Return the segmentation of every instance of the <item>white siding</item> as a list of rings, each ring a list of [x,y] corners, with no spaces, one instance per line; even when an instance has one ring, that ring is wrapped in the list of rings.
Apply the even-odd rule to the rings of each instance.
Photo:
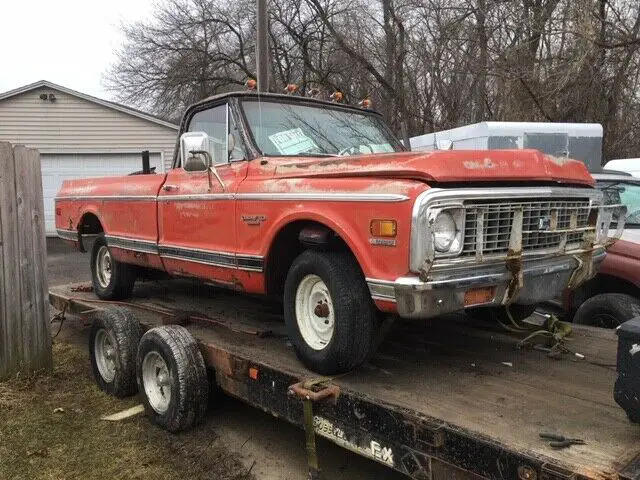
[[[173,156],[178,130],[109,108],[60,91],[52,88],[43,87],[0,100],[0,141],[7,141],[38,149],[43,153],[90,153],[129,152],[133,153],[149,150],[153,152],[162,152],[166,167],[170,166]],[[54,93],[56,98],[55,102],[40,99],[40,93]]]

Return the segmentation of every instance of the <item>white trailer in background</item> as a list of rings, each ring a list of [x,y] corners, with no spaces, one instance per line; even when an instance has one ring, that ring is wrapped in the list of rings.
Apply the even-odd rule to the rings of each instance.
[[[610,160],[605,164],[604,168],[608,170],[612,170],[624,172],[628,173],[636,177],[640,177],[640,158],[628,158],[624,159],[614,159]]]
[[[502,122],[486,121],[448,130],[417,136],[410,139],[411,149],[417,151],[430,151],[443,148],[441,144],[449,144],[452,149],[522,149],[533,148],[554,156],[573,158],[583,161],[592,172],[601,170],[603,127],[598,123],[558,123],[536,122]]]

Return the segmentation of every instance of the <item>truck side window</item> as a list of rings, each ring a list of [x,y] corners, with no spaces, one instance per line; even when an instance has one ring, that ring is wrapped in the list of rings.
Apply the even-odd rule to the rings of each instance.
[[[208,134],[211,139],[213,146],[212,156],[214,164],[223,164],[228,162],[227,149],[227,105],[224,104],[205,110],[196,113],[191,119],[188,129],[189,132],[204,132]]]

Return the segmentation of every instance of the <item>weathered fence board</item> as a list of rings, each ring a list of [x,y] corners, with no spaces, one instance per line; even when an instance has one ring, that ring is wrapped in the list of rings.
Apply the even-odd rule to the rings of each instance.
[[[8,143],[0,142],[0,380],[17,372],[49,368],[51,364],[51,338],[48,317],[46,269],[46,247],[44,229],[44,213],[42,193],[42,180],[39,153],[21,146],[13,148]]]

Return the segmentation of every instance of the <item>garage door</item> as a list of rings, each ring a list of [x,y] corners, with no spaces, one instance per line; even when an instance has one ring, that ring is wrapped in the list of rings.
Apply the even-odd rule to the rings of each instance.
[[[54,199],[64,180],[92,177],[99,177],[124,175],[142,169],[141,154],[136,153],[73,154],[41,154],[41,159],[46,233],[50,236],[56,234],[55,224]],[[161,172],[161,155],[153,152],[150,156],[151,167],[155,166],[157,172]]]

